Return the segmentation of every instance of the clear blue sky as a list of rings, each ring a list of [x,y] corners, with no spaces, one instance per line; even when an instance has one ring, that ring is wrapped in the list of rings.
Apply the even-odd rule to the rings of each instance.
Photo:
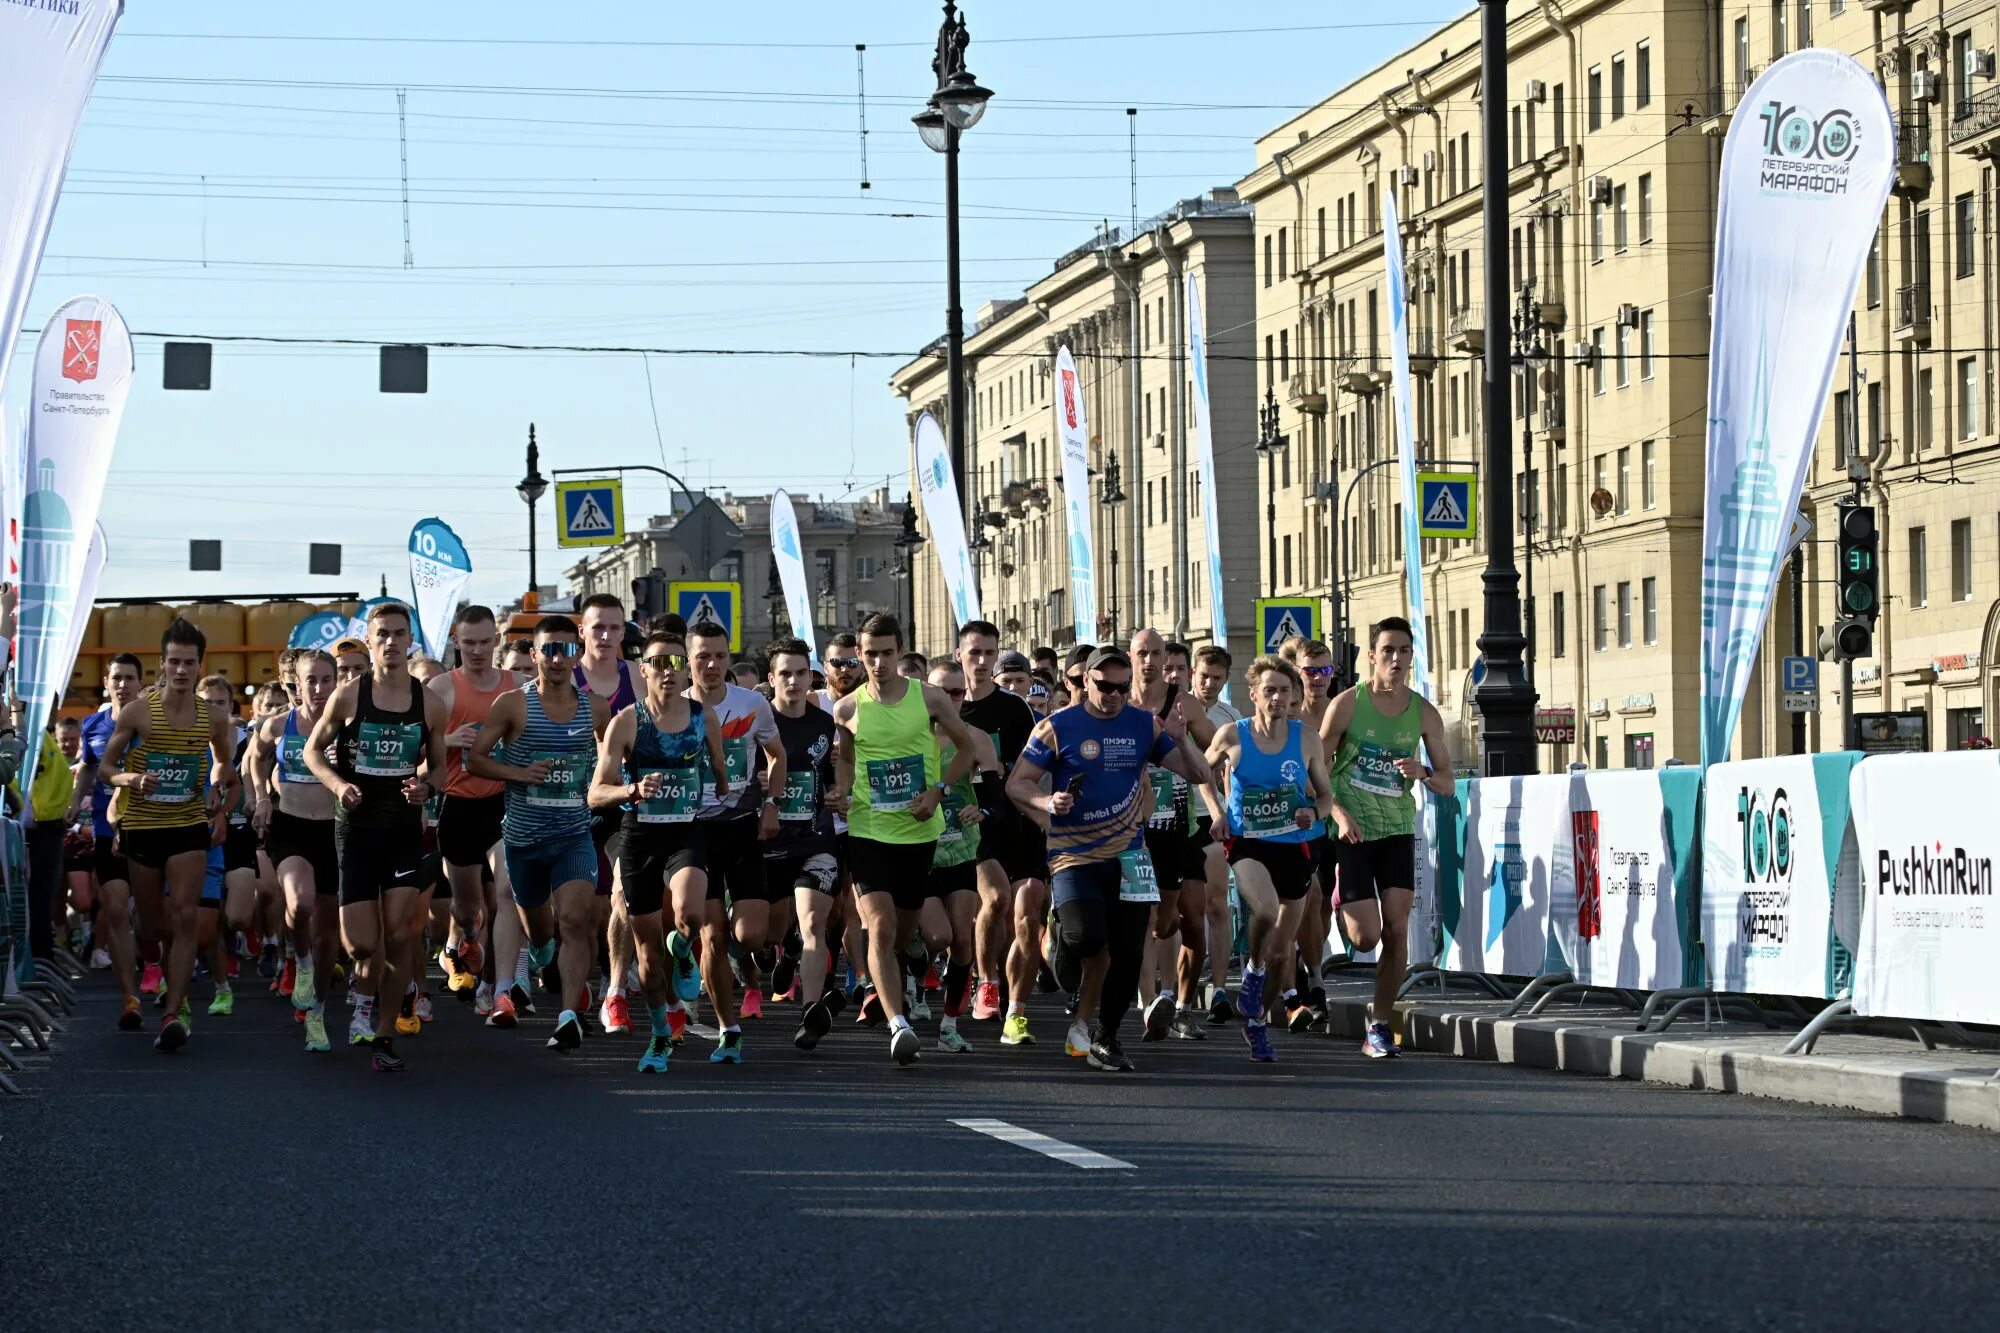
[[[92,291],[116,302],[134,330],[172,333],[895,353],[884,359],[432,351],[427,396],[378,395],[374,347],[218,345],[211,393],[163,392],[158,338],[145,338],[102,517],[112,552],[103,595],[205,594],[407,587],[405,540],[414,520],[438,512],[466,539],[476,565],[472,596],[504,601],[526,584],[525,509],[513,492],[533,420],[548,468],[666,460],[696,485],[841,497],[890,482],[901,496],[906,441],[888,370],[943,329],[942,159],[923,148],[908,120],[928,96],[939,7],[931,3],[289,5],[131,1],[87,114],[29,312],[35,330],[66,297]],[[1138,104],[1140,216],[1247,172],[1254,137],[1462,10],[1462,5],[1219,6],[1171,0],[1113,14],[1026,0],[972,0],[969,66],[997,95],[963,154],[965,308],[1019,292],[1098,225],[1129,213],[1125,106]],[[395,88],[406,86],[412,268],[405,271]],[[347,572],[337,580],[304,575],[308,541],[344,542]],[[866,51],[869,191],[862,192],[855,42]],[[224,573],[187,573],[187,539],[222,538]],[[6,422],[19,419],[34,339],[16,343]],[[640,478],[628,490],[628,520],[665,508],[665,487]],[[545,499],[539,558],[544,583],[574,558],[555,547]],[[1137,20],[1154,36],[1106,35]]]

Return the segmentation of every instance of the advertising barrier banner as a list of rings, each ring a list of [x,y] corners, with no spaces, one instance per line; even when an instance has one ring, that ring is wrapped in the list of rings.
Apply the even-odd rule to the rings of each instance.
[[[1058,348],[1055,370],[1058,387],[1052,401],[1061,448],[1061,468],[1067,520],[1070,596],[1077,643],[1089,643],[1097,638],[1098,603],[1089,478],[1089,431],[1087,411],[1073,356],[1066,345]]]
[[[1856,1015],[2000,1024],[2000,986],[1994,983],[2000,959],[2000,914],[1995,911],[1995,866],[2000,850],[2000,756],[1989,750],[1942,754],[1874,756],[1852,768],[1850,791],[1860,870],[1861,914],[1853,1002]]]
[[[1867,68],[1841,52],[1809,48],[1778,59],[1744,92],[1722,148],[1713,276],[1702,595],[1701,758],[1704,765],[1727,759],[1835,363],[1862,271],[1888,196],[1895,158],[1894,128],[1882,86]]]
[[[443,519],[432,517],[419,521],[412,529],[409,542],[409,563],[412,594],[411,605],[416,615],[417,640],[432,658],[443,661],[450,644],[451,625],[461,595],[473,572],[469,554],[461,540]]]
[[[918,494],[931,535],[931,544],[938,557],[953,615],[953,631],[970,621],[981,618],[978,588],[970,560],[968,541],[957,487],[942,430],[934,417],[924,412],[915,426],[915,454]]]
[[[1440,899],[1445,945],[1443,966],[1449,970],[1520,976],[1540,975],[1552,960],[1551,928],[1553,904],[1574,902],[1569,821],[1569,776],[1552,775],[1521,778],[1470,779],[1458,783],[1458,798],[1464,813],[1463,857],[1456,902],[1447,894]]]
[[[1851,954],[1835,935],[1836,877],[1859,869],[1849,831],[1849,782],[1859,755],[1840,753],[1778,757],[1716,764],[1708,770],[1703,813],[1703,853],[1700,921],[1708,984],[1715,991],[1832,999],[1852,984]]]
[[[1683,985],[1688,975],[1683,887],[1692,888],[1693,819],[1701,777],[1694,770],[1589,771],[1571,775],[1568,812],[1571,897],[1556,899],[1553,926],[1557,947],[1578,981],[1629,989],[1654,990]],[[1678,789],[1679,819],[1669,814],[1668,780]]]

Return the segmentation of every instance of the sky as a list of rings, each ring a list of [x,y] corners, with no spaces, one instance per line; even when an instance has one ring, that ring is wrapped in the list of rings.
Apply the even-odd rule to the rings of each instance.
[[[527,586],[527,511],[514,492],[533,422],[544,470],[662,463],[697,487],[839,499],[907,489],[905,425],[887,375],[944,328],[943,164],[909,124],[928,96],[940,6],[916,1],[741,5],[451,3],[387,6],[129,0],[82,127],[8,380],[6,422],[20,419],[38,332],[59,303],[88,292],[115,302],[136,334],[137,369],[101,516],[111,554],[102,597],[191,596],[407,591],[407,534],[418,518],[442,516],[471,549],[474,600],[509,602]],[[1165,0],[1115,15],[1033,0],[972,0],[968,66],[996,95],[961,151],[964,310],[1019,293],[1065,252],[1131,212],[1126,107],[1137,106],[1139,217],[1248,173],[1254,138],[1463,11],[1464,5],[1233,6]],[[379,394],[376,344],[447,341],[658,349],[654,352],[431,350],[426,395]],[[211,392],[163,391],[159,334],[272,339],[216,346]],[[539,579],[553,584],[580,553],[556,548],[551,495],[540,507]],[[668,483],[641,473],[627,483],[627,524],[667,509]],[[341,577],[306,575],[310,542],[344,545]],[[222,573],[187,571],[190,538],[222,540]],[[400,179],[405,145],[410,206],[407,264]]]

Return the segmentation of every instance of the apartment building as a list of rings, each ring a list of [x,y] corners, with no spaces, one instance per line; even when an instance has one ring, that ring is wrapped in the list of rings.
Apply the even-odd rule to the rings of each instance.
[[[1698,753],[1699,587],[1713,222],[1720,143],[1743,90],[1768,61],[1807,44],[1841,47],[1880,72],[1899,120],[1899,179],[1857,309],[1862,449],[1880,458],[1870,493],[1884,528],[1885,607],[1873,661],[1856,668],[1857,709],[1924,709],[1938,749],[1984,732],[2000,581],[2000,476],[1993,471],[1994,155],[2000,152],[1993,4],[1920,5],[1903,0],[1575,0],[1511,7],[1506,181],[1485,179],[1476,13],[1444,27],[1257,141],[1258,166],[1237,188],[1255,210],[1257,398],[1277,403],[1282,441],[1257,479],[1273,518],[1257,553],[1266,590],[1326,598],[1329,617],[1357,627],[1405,608],[1383,254],[1382,199],[1395,191],[1409,281],[1414,447],[1422,461],[1478,463],[1482,454],[1484,356],[1507,354],[1515,476],[1481,481],[1513,487],[1534,676],[1543,709],[1570,709],[1576,741],[1543,746],[1542,765],[1648,766]],[[1484,541],[1423,544],[1431,665],[1442,709],[1477,730],[1465,700],[1480,630]],[[1838,396],[1823,428],[1802,507],[1817,527],[1804,549],[1804,639],[1833,621],[1833,500],[1846,492],[1847,398]],[[1792,722],[1779,708],[1775,657],[1791,651],[1794,616],[1785,584],[1744,707],[1738,751],[1747,756],[1789,749]],[[1485,347],[1483,193],[1508,192],[1512,347]],[[1809,743],[1836,743],[1840,703],[1830,668]]]
[[[1051,399],[1055,351],[1066,344],[1077,362],[1090,434],[1090,502],[1100,610],[1092,641],[1119,639],[1148,624],[1195,644],[1214,639],[1203,509],[1216,502],[1226,578],[1225,619],[1232,653],[1251,652],[1250,620],[1258,586],[1256,483],[1253,468],[1255,366],[1250,209],[1226,189],[1184,201],[1136,226],[1103,233],[1056,260],[1052,272],[1021,295],[983,305],[966,337],[967,458],[961,474],[983,610],[1011,643],[1065,645],[1075,642],[1061,461]],[[1218,496],[1204,495],[1190,441],[1183,280],[1194,274],[1204,303]],[[911,424],[923,410],[945,421],[944,343],[941,337],[891,376]],[[950,647],[952,628],[937,562],[925,548],[916,560],[915,639],[922,652]]]

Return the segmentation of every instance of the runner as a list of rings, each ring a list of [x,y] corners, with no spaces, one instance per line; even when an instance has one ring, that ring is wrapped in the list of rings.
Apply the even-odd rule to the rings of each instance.
[[[490,714],[495,700],[520,684],[518,676],[493,666],[500,633],[491,608],[468,603],[455,613],[451,633],[461,664],[425,687],[445,704],[446,781],[437,824],[437,844],[451,888],[456,943],[440,955],[452,991],[474,990],[475,1013],[495,1027],[511,1028],[517,1020],[516,1001],[509,985],[480,980],[490,958],[503,983],[512,979],[525,941],[520,916],[513,904],[502,847],[504,783],[476,777],[466,769],[465,758]]]
[[[849,802],[848,865],[867,938],[869,970],[890,1028],[890,1056],[907,1067],[918,1058],[918,1039],[905,1013],[899,980],[902,945],[912,937],[923,904],[942,820],[939,807],[946,789],[969,773],[974,759],[969,730],[961,720],[957,703],[937,689],[900,675],[901,629],[895,617],[877,612],[862,624],[858,637],[867,675],[865,686],[837,703],[832,717],[839,729],[834,803]],[[949,766],[942,763],[933,724],[955,748]]]
[[[1337,845],[1340,924],[1352,948],[1362,952],[1378,948],[1371,1019],[1362,1046],[1367,1055],[1378,1058],[1399,1054],[1388,1021],[1406,967],[1408,923],[1416,885],[1414,840],[1416,805],[1409,797],[1416,781],[1440,796],[1454,791],[1449,745],[1437,708],[1409,689],[1408,676],[1413,650],[1409,622],[1390,616],[1370,627],[1369,678],[1339,695],[1322,724],[1324,743],[1334,754],[1331,771],[1334,795],[1353,814],[1357,835]],[[1420,741],[1431,762],[1417,759]]]
[[[286,921],[296,958],[290,1000],[304,1017],[307,1052],[329,1051],[320,982],[331,984],[337,945],[339,863],[335,846],[335,803],[332,793],[304,762],[305,745],[335,689],[333,657],[320,649],[304,649],[291,659],[299,705],[261,723],[254,734],[250,754],[253,823],[263,835],[285,897]]]
[[[92,814],[93,864],[100,904],[98,936],[100,947],[107,949],[124,999],[117,1024],[123,1030],[138,1030],[143,1024],[135,978],[137,963],[129,870],[109,814],[115,793],[103,771],[103,753],[124,710],[140,695],[144,664],[132,653],[117,653],[106,662],[103,681],[108,703],[83,720],[82,737],[83,766],[76,781],[75,813],[80,813],[83,792],[88,791]],[[159,923],[156,916],[138,922],[138,931],[150,952],[147,969],[158,988]]]
[[[928,896],[920,913],[920,935],[926,954],[925,961],[949,950],[942,979],[944,996],[937,1046],[941,1052],[968,1053],[973,1048],[958,1029],[958,1018],[963,1014],[974,961],[975,921],[981,906],[980,872],[984,810],[973,780],[963,778],[947,787],[941,806],[942,824],[929,877]],[[1004,803],[998,756],[987,733],[968,725],[975,756],[973,770],[987,800]],[[963,710],[967,692],[965,671],[958,662],[945,657],[930,668],[929,682]],[[954,746],[942,746],[941,759],[949,767],[954,756]],[[915,984],[924,981],[924,969],[917,969],[909,979]],[[997,985],[994,1004],[986,1016],[997,1016]]]
[[[187,988],[195,960],[199,902],[204,886],[209,846],[222,840],[221,812],[233,804],[237,782],[234,761],[235,736],[231,719],[208,706],[194,691],[205,658],[206,636],[186,619],[176,617],[162,633],[159,687],[122,708],[99,765],[114,771],[108,782],[122,792],[117,822],[134,896],[141,904],[141,915],[164,921],[162,941],[168,943],[164,1019],[154,1047],[170,1054],[188,1041]],[[205,748],[210,760],[205,783],[202,753]],[[136,998],[126,995],[127,1009],[136,1009]],[[137,1026],[121,1017],[121,1028]]]
[[[846,985],[838,988],[843,1000],[829,1003],[836,1010],[847,1000],[861,1000],[861,1019],[866,1019],[872,1010],[874,1021],[882,1021],[881,1006],[864,997],[866,961],[859,906],[847,868],[847,842],[850,835],[843,809],[834,811],[835,855],[839,868],[839,884],[833,910],[841,929],[841,951],[845,959]],[[855,634],[843,631],[829,639],[824,664],[825,687],[815,695],[816,702],[830,715],[837,701],[859,689],[867,677]]]
[[[1197,840],[1202,844],[1207,892],[1207,938],[1209,945],[1207,1003],[1210,1026],[1223,1026],[1235,1019],[1235,1009],[1228,993],[1228,974],[1235,937],[1235,917],[1231,907],[1231,880],[1224,841],[1213,836],[1218,807],[1212,787],[1204,789],[1203,808],[1197,817]],[[1219,730],[1243,719],[1241,712],[1221,696],[1228,683],[1234,659],[1221,645],[1208,644],[1193,653],[1193,679],[1195,694],[1206,710],[1211,725]]]
[[[688,631],[695,680],[685,693],[704,706],[709,725],[718,730],[724,746],[726,781],[705,789],[698,819],[702,826],[708,865],[707,899],[700,922],[682,920],[683,930],[698,924],[702,930],[701,970],[718,1022],[718,1043],[710,1058],[715,1063],[741,1063],[740,1016],[755,1016],[760,1007],[749,1004],[756,987],[746,983],[744,1009],[738,1010],[732,968],[731,941],[745,954],[763,946],[768,925],[771,893],[761,844],[776,836],[779,825],[777,802],[765,789],[764,773],[786,773],[787,759],[768,700],[725,679],[730,655],[727,630],[712,621],[703,621]]]
[[[1327,954],[1335,887],[1335,858],[1330,832],[1315,845],[1316,892],[1308,896],[1297,939],[1298,965],[1293,969],[1280,997],[1290,1030],[1326,1030],[1326,993],[1318,974]],[[1281,645],[1280,654],[1298,670],[1304,685],[1303,697],[1295,704],[1295,714],[1312,732],[1321,733],[1332,698],[1332,686],[1337,670],[1330,648],[1319,641],[1295,637]]]
[[[289,999],[293,991],[295,965],[286,968],[285,896],[269,854],[264,834],[252,818],[252,835],[256,845],[257,926],[264,945],[258,964],[259,975],[272,981],[272,989]],[[272,717],[281,717],[292,707],[290,687],[276,677],[259,686],[254,696],[252,718],[240,768],[246,801],[253,801],[260,788],[251,781],[251,756],[256,747],[258,730]],[[286,650],[295,659],[296,651]]]
[[[349,637],[342,639],[334,645],[333,652],[336,670],[336,689],[361,679],[369,674],[371,666],[371,654],[368,645],[361,640]]]
[[[833,760],[834,726],[828,711],[812,705],[810,651],[802,640],[787,638],[773,641],[766,653],[773,714],[788,767],[778,794],[779,832],[766,846],[766,877],[776,894],[791,889],[791,904],[774,898],[774,917],[788,908],[796,915],[799,939],[798,980],[801,1017],[792,1042],[799,1050],[811,1050],[828,1033],[845,1002],[840,990],[826,987],[839,866],[835,856],[835,811],[827,803],[835,784]]]
[[[394,1027],[407,981],[401,966],[416,935],[423,859],[423,806],[446,772],[443,703],[417,684],[407,668],[412,628],[407,608],[391,601],[371,606],[365,623],[373,660],[359,676],[339,686],[307,738],[303,761],[335,797],[341,933],[355,969],[353,989],[359,997],[349,1029],[349,1044],[370,1046],[373,1069],[399,1073],[405,1065],[393,1046]],[[351,639],[335,647],[340,671],[352,670]]]
[[[1194,1015],[1206,941],[1207,895],[1206,864],[1195,834],[1197,811],[1204,807],[1201,789],[1193,789],[1169,769],[1155,765],[1147,770],[1153,797],[1145,841],[1162,892],[1140,978],[1143,987],[1159,979],[1157,994],[1144,1010],[1144,1041],[1162,1041],[1170,1032],[1183,1041],[1206,1038]],[[1129,650],[1136,674],[1135,704],[1159,716],[1171,711],[1194,745],[1205,750],[1215,734],[1204,709],[1193,699],[1185,676],[1174,677],[1172,649],[1177,647],[1182,670],[1188,661],[1186,645],[1169,645],[1157,631],[1146,627],[1134,633]]]
[[[230,948],[234,937],[247,932],[253,939],[256,933],[255,911],[257,896],[257,835],[250,822],[249,787],[243,780],[249,731],[237,721],[233,688],[227,676],[218,674],[204,677],[197,688],[211,710],[227,718],[234,741],[231,752],[239,780],[224,820],[224,839],[220,847],[210,849],[202,898],[197,911],[198,951],[207,961],[217,989],[208,1011],[210,1016],[228,1016],[234,1012],[230,970],[237,957]],[[248,950],[246,957],[262,951],[260,947]]]
[[[508,643],[503,655],[502,668],[520,679],[530,679],[535,673],[535,661],[534,646],[531,640],[516,638]]]
[[[550,615],[535,626],[536,678],[496,699],[464,762],[472,776],[505,783],[503,837],[507,876],[530,938],[531,968],[537,975],[556,962],[561,976],[559,1017],[548,1046],[561,1052],[577,1049],[584,1034],[577,1010],[586,1006],[597,935],[593,927],[599,857],[592,842],[589,792],[597,743],[612,715],[604,699],[578,691],[573,671],[583,649],[576,625],[565,616]]]
[[[614,892],[619,863],[613,840],[621,825],[618,810],[592,811],[592,842],[598,861],[597,901],[593,904],[592,956],[596,957],[600,941],[608,941],[605,987],[599,1013],[600,1024],[607,1034],[620,1034],[630,1030],[629,1006],[626,997],[632,970],[633,935],[618,905],[619,897]],[[636,698],[632,665],[623,657],[627,620],[622,602],[609,592],[586,596],[579,609],[584,652],[574,671],[576,687],[606,703],[609,717],[631,706]]]
[[[1197,784],[1211,779],[1207,763],[1188,740],[1177,709],[1160,718],[1129,703],[1133,681],[1129,657],[1113,645],[1094,649],[1077,672],[1083,700],[1040,721],[1006,782],[1009,798],[1048,829],[1058,979],[1068,983],[1078,973],[1076,1014],[1065,1051],[1100,1070],[1131,1071],[1118,1039],[1118,1029],[1135,995],[1148,922],[1159,897],[1143,837],[1147,808],[1145,766],[1156,763]],[[1038,790],[1044,774],[1052,780],[1051,792]]]
[[[977,839],[981,852],[977,870],[979,908],[975,933],[979,981],[971,1016],[978,1021],[999,1016],[1001,980],[1005,979],[1008,999],[1001,1039],[1003,1045],[1033,1044],[1025,1006],[1036,981],[1048,908],[1046,836],[1039,825],[1019,812],[1005,796],[1005,777],[1025,747],[1037,719],[1015,688],[1028,678],[1027,659],[1018,653],[999,653],[999,629],[990,622],[975,619],[960,628],[957,655],[964,671],[966,691],[960,713],[969,727],[987,736],[996,754],[998,774],[980,773],[979,782],[1000,788],[983,795],[978,805],[987,815]]]
[[[1264,1003],[1266,974],[1289,966],[1296,932],[1303,917],[1314,864],[1312,842],[1321,835],[1322,819],[1332,820],[1343,838],[1353,838],[1355,829],[1346,811],[1333,800],[1318,736],[1290,714],[1304,690],[1295,668],[1281,657],[1261,656],[1248,670],[1254,716],[1218,731],[1207,752],[1211,764],[1226,769],[1228,798],[1227,854],[1250,919],[1248,952],[1238,1000],[1253,1061],[1275,1061],[1269,1039]]]
[[[728,789],[720,729],[709,726],[707,709],[684,693],[691,675],[685,645],[679,634],[656,630],[648,636],[642,650],[644,696],[612,718],[600,745],[590,793],[591,805],[601,810],[624,807],[619,838],[619,908],[635,936],[639,979],[650,1017],[649,1040],[637,1066],[640,1072],[664,1072],[688,1022],[684,1005],[699,995],[692,943],[705,919],[708,894],[703,828],[695,817],[710,780]],[[665,931],[662,913],[670,890],[677,930]]]

